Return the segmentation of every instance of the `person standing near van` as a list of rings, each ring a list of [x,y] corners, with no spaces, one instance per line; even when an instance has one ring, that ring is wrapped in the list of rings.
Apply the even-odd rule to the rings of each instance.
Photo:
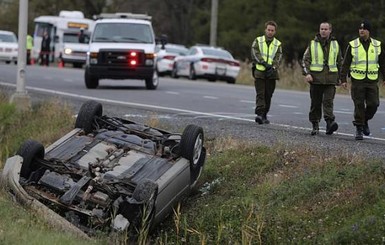
[[[27,65],[30,65],[31,63],[31,54],[33,47],[33,38],[32,36],[28,34],[27,37],[26,42],[27,58]]]
[[[311,103],[309,115],[309,120],[312,124],[312,128],[311,135],[317,135],[319,132],[319,123],[322,117],[322,111],[326,124],[326,134],[330,135],[338,129],[338,125],[335,121],[335,116],[333,112],[334,104],[334,99],[336,91],[336,86],[339,81],[339,69],[342,62],[342,58],[339,44],[335,37],[331,35],[332,31],[332,25],[327,22],[322,22],[319,27],[319,32],[312,41],[311,40],[303,56],[302,64],[305,81],[310,84],[310,93]]]
[[[47,31],[44,31],[43,37],[41,45],[40,57],[41,61],[41,65],[49,66],[49,62],[50,48],[50,44],[51,40],[49,36]]]

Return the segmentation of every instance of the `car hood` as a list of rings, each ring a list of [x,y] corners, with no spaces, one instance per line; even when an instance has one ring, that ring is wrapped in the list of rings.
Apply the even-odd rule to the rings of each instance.
[[[63,47],[64,49],[69,48],[73,50],[82,51],[87,52],[89,48],[89,45],[87,44],[71,43],[64,43]]]
[[[2,42],[0,42],[0,47],[7,48],[11,48],[15,49],[13,48],[18,48],[18,44],[16,43]]]
[[[95,42],[90,44],[89,51],[92,52],[99,52],[100,49],[109,49],[114,50],[118,49],[129,50],[135,49],[138,50],[144,50],[145,53],[154,53],[155,48],[155,44],[131,43],[111,43]]]

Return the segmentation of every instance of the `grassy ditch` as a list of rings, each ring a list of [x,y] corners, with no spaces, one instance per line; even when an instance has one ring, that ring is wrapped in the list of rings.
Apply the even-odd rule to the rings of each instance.
[[[330,157],[328,153],[317,151],[307,146],[295,149],[281,145],[268,147],[229,137],[206,140],[209,155],[206,166],[196,192],[180,206],[176,207],[173,214],[148,238],[141,237],[141,244],[286,244],[290,243],[333,244],[379,244],[385,240],[385,183],[385,166],[383,162],[375,160],[368,161],[354,155],[346,155]],[[5,159],[14,154],[20,144],[27,138],[34,138],[47,145],[72,129],[74,120],[70,108],[54,100],[35,106],[31,112],[19,114],[14,107],[6,103],[7,99],[3,95],[0,99],[1,150],[0,155],[0,170],[3,166]],[[45,223],[43,219],[29,212],[11,200],[8,194],[0,188],[0,244],[122,244],[124,237],[111,237],[107,239],[103,234],[91,242],[84,241],[65,233],[55,231]],[[150,117],[149,122],[154,126],[160,122]]]

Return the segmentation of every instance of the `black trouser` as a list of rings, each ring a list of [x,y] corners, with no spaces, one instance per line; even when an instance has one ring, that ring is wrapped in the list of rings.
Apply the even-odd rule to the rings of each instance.
[[[256,99],[256,103],[255,114],[259,115],[260,116],[266,116],[270,109],[271,104],[271,100],[276,86],[276,80],[272,79],[264,79],[256,78],[255,81]]]
[[[49,53],[51,52],[47,51],[41,51],[40,54],[40,58],[41,62],[40,65],[50,66],[49,65]]]
[[[322,110],[323,112],[325,121],[334,121],[335,117],[333,112],[334,102],[333,104],[336,91],[335,85],[331,85],[311,84],[310,87],[310,91],[311,105],[309,115],[309,122],[319,122],[322,117]]]
[[[358,126],[364,125],[366,121],[372,119],[376,112],[379,105],[379,91],[377,81],[366,81],[354,80],[352,79],[351,93],[351,97],[354,103],[354,118],[353,125]]]

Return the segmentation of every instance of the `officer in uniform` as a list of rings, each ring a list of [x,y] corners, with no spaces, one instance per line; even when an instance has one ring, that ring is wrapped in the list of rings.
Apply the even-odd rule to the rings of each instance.
[[[339,79],[339,70],[342,60],[340,49],[340,47],[335,37],[331,36],[332,29],[332,25],[326,21],[320,24],[319,32],[309,44],[303,56],[302,64],[305,81],[310,84],[310,93],[311,103],[309,115],[309,120],[312,124],[312,128],[311,135],[315,135],[319,133],[319,123],[321,119],[323,109],[324,118],[326,122],[326,134],[330,135],[338,129],[338,125],[335,121],[335,116],[333,112],[333,107],[336,90],[336,85]]]
[[[353,123],[356,128],[355,140],[362,140],[364,135],[368,136],[370,133],[368,122],[375,114],[379,105],[379,90],[378,86],[379,76],[379,72],[381,72],[383,78],[385,74],[385,56],[383,46],[380,41],[370,37],[371,27],[370,23],[365,20],[360,23],[359,30],[359,37],[349,42],[345,55],[341,71],[341,76],[342,86],[347,87],[347,76],[350,75],[351,79],[351,96],[354,103],[354,119]]]
[[[253,62],[252,73],[255,79],[256,101],[255,115],[257,115],[255,119],[256,123],[261,124],[268,124],[270,123],[267,117],[271,104],[271,99],[275,89],[276,82],[279,78],[277,70],[282,57],[282,51],[281,42],[277,39],[275,37],[277,26],[276,22],[272,21],[265,22],[265,34],[256,38],[252,43],[251,54],[251,58]]]
[[[31,63],[31,54],[33,47],[33,38],[32,36],[28,34],[27,36],[26,43],[27,59],[27,65],[30,65]]]

